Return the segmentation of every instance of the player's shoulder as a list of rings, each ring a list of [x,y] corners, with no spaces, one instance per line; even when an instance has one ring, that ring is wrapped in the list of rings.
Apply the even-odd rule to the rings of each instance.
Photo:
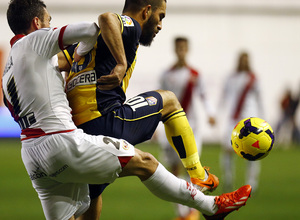
[[[134,19],[126,15],[120,15],[120,18],[122,22],[124,27],[134,27],[135,25]]]
[[[124,39],[130,41],[131,41],[139,39],[139,38],[141,34],[141,27],[137,21],[133,18],[127,15],[115,13],[111,13],[115,15],[115,16],[113,19],[118,19],[121,27],[121,33],[123,37],[123,41]],[[98,37],[98,44],[100,40],[101,42],[102,40],[102,35],[101,33]],[[112,19],[112,17],[110,18]]]
[[[47,41],[45,39],[49,40],[52,37],[48,37],[54,34],[52,33],[56,30],[53,28],[43,28],[38,30],[37,30],[27,35],[26,39],[30,42],[35,44],[39,42],[39,43],[43,44]]]
[[[33,36],[42,35],[46,35],[51,33],[58,28],[42,28],[40,29],[39,29],[29,34],[28,36]]]
[[[141,27],[139,23],[133,18],[129,16],[125,15],[118,15],[120,20],[122,24],[123,33],[125,32],[129,32],[136,31],[134,32],[140,33],[141,31]]]

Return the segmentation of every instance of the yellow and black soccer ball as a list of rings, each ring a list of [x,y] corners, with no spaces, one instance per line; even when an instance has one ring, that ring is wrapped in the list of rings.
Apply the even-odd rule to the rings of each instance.
[[[275,138],[274,137],[274,133],[271,127],[265,120],[258,118],[254,117],[250,117],[242,120],[235,126],[232,132],[231,139],[231,144],[235,152],[241,157],[250,161],[259,160],[267,156],[273,147]]]

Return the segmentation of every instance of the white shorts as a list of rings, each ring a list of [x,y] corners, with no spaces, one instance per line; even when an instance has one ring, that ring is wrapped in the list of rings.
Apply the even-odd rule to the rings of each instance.
[[[120,161],[126,159],[125,162],[129,160],[135,153],[134,147],[122,139],[118,139],[102,136],[94,136],[85,134],[80,128],[71,132],[55,134],[22,141],[22,159],[34,187],[37,192],[42,204],[43,209],[46,219],[57,220],[70,219],[73,215],[78,216],[85,212],[89,205],[90,200],[87,183],[94,184],[112,183],[119,175],[122,170],[122,166]]]

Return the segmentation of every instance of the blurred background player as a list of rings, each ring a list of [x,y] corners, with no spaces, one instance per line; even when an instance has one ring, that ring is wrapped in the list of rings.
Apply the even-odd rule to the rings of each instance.
[[[166,0],[126,0],[122,14],[106,13],[99,16],[99,24],[101,31],[93,50],[83,57],[75,57],[74,62],[68,59],[72,67],[66,82],[67,95],[72,111],[73,119],[76,125],[87,133],[94,135],[104,135],[124,139],[133,145],[143,142],[151,138],[160,121],[163,121],[168,140],[180,158],[183,165],[191,177],[191,182],[199,187],[203,191],[212,191],[218,186],[219,182],[218,178],[203,168],[200,161],[194,136],[185,113],[173,92],[164,90],[151,91],[140,94],[127,100],[125,94],[136,63],[137,50],[139,45],[150,46],[154,38],[162,28],[162,22],[166,13]],[[91,207],[88,212],[84,214],[88,220],[99,219],[101,211],[101,199],[100,195],[106,186],[98,186],[94,185],[90,187]],[[75,46],[69,48],[65,53],[67,58],[72,58]]]
[[[202,144],[200,128],[199,111],[199,99],[203,102],[208,118],[210,125],[215,125],[215,119],[213,116],[212,108],[206,97],[204,83],[203,79],[197,70],[191,68],[187,62],[187,56],[189,49],[189,40],[185,37],[178,37],[174,39],[175,52],[177,59],[174,65],[168,70],[163,73],[160,80],[161,85],[160,88],[164,90],[169,90],[174,92],[187,116],[194,133],[194,135],[198,149],[199,157],[201,153]],[[158,133],[158,140],[163,150],[163,160],[174,175],[187,179],[188,177],[187,172],[182,169],[182,164],[174,150],[173,150],[165,136],[161,126]],[[176,205],[176,211],[179,219],[186,220],[199,219],[199,212],[186,206]]]
[[[238,58],[236,72],[229,76],[225,82],[221,97],[220,106],[221,114],[222,116],[225,108],[229,111],[226,117],[227,126],[225,128],[225,132],[222,144],[222,149],[220,158],[220,162],[223,175],[224,191],[227,192],[234,187],[234,177],[235,171],[234,160],[236,157],[231,145],[231,133],[236,124],[243,118],[252,117],[256,117],[263,118],[263,107],[261,97],[259,84],[256,76],[250,67],[249,56],[247,52],[241,52]],[[260,161],[247,161],[246,176],[246,182],[252,186],[253,190],[257,190],[260,171]]]
[[[300,91],[299,93],[295,95],[291,89],[292,88],[287,88],[280,102],[281,112],[281,116],[279,120],[275,129],[275,133],[279,138],[278,140],[282,142],[284,145],[292,143],[295,144],[299,144],[300,142],[300,134],[296,118],[297,109],[299,105],[300,97]]]

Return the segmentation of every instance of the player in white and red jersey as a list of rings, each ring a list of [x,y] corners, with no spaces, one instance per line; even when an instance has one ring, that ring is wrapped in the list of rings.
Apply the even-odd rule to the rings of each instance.
[[[202,146],[202,142],[200,121],[199,102],[202,101],[211,125],[215,125],[215,120],[213,116],[214,115],[212,107],[206,96],[204,81],[199,72],[188,65],[187,60],[188,49],[189,43],[187,37],[178,37],[174,39],[175,51],[177,58],[176,63],[168,70],[161,75],[160,84],[161,84],[160,88],[174,92],[187,116],[189,122],[194,134],[199,154],[201,154]],[[172,149],[164,135],[160,135],[164,133],[159,131],[159,142],[162,147],[164,156],[164,160],[170,167],[172,173],[178,177],[181,164],[177,156]],[[187,207],[183,207],[179,205],[177,208],[179,219],[190,219],[191,215],[195,215],[193,210]]]
[[[201,138],[199,124],[199,109],[197,105],[200,99],[203,103],[203,104],[209,119],[208,120],[211,125],[215,125],[214,112],[212,106],[208,99],[207,99],[205,86],[203,78],[199,72],[195,69],[189,66],[186,60],[186,58],[188,51],[188,39],[184,37],[179,37],[175,39],[175,49],[177,60],[175,64],[168,70],[163,73],[160,80],[161,86],[162,89],[169,90],[173,92],[179,100],[183,108],[186,113],[189,120],[194,133],[197,144],[199,154],[201,154]]]
[[[239,57],[237,68],[236,72],[229,76],[225,82],[221,97],[220,108],[224,112],[228,112],[227,120],[227,124],[222,144],[223,148],[221,159],[221,166],[224,172],[224,191],[230,191],[234,184],[234,175],[235,171],[234,167],[233,156],[234,152],[231,146],[230,137],[231,139],[231,132],[237,123],[244,118],[251,117],[263,117],[263,105],[261,100],[260,87],[256,76],[252,71],[250,67],[248,54],[246,52],[242,52]],[[251,185],[255,189],[257,188],[260,169],[260,161],[247,161],[246,183]],[[227,109],[227,111],[223,110]]]
[[[21,152],[24,165],[41,202],[46,219],[73,220],[85,212],[90,202],[87,183],[96,184],[112,183],[117,177],[137,175],[146,187],[161,199],[187,205],[197,209],[208,215],[207,218],[224,216],[244,205],[251,193],[251,186],[244,186],[234,192],[218,196],[207,196],[185,181],[177,178],[170,173],[150,154],[136,149],[126,141],[105,136],[94,136],[85,134],[81,129],[77,129],[72,122],[67,100],[64,91],[63,80],[61,74],[53,63],[57,52],[69,45],[81,40],[75,56],[82,56],[92,49],[96,41],[99,31],[98,25],[89,22],[69,25],[55,29],[49,27],[51,18],[44,3],[39,0],[11,0],[7,13],[8,22],[12,30],[17,35],[11,40],[12,46],[3,76],[2,84],[6,106],[10,109],[12,115],[19,124],[22,130],[22,147]]]

